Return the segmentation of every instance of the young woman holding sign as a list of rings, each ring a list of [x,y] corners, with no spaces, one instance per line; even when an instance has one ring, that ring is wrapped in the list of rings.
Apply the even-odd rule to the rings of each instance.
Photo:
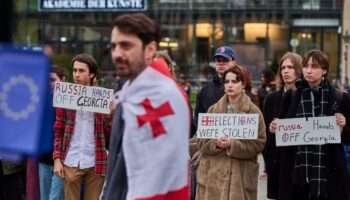
[[[277,199],[282,200],[324,199],[331,200],[348,200],[350,197],[349,177],[346,170],[344,152],[342,144],[325,144],[323,145],[303,145],[280,147],[278,149],[278,157],[277,161],[279,165],[278,172],[278,183]],[[303,78],[299,80],[295,83],[297,89],[287,91],[283,99],[279,118],[296,118],[328,116],[336,116],[336,122],[342,131],[342,142],[349,138],[349,128],[346,124],[346,119],[349,119],[349,107],[350,103],[347,95],[336,90],[330,83],[327,78],[327,74],[329,70],[329,63],[326,55],[322,52],[318,50],[311,50],[306,55],[302,62]],[[270,123],[269,127],[270,133],[275,133],[278,124],[275,120]]]
[[[197,177],[196,200],[209,200],[213,199],[218,200],[241,199],[257,199],[257,189],[259,165],[257,162],[257,156],[263,149],[266,140],[264,119],[258,107],[252,103],[250,99],[244,92],[245,86],[250,82],[244,67],[235,66],[233,68],[226,70],[222,77],[224,83],[225,95],[215,104],[209,108],[208,113],[241,113],[250,114],[255,113],[259,114],[258,135],[258,139],[248,140],[239,140],[222,137],[217,139],[198,139],[198,148],[202,151],[202,155],[197,173]]]

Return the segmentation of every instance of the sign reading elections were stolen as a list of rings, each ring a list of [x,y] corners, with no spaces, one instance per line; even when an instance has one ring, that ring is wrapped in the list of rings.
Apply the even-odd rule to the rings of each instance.
[[[199,113],[198,121],[198,125],[197,136],[199,138],[214,139],[222,137],[228,137],[234,139],[247,139],[245,140],[253,139],[257,139],[258,133],[259,114],[234,114],[230,113],[230,114],[224,113],[226,114],[203,113]]]
[[[55,11],[66,12],[77,11],[81,12],[102,11],[145,11],[147,8],[147,0],[39,0],[38,3],[39,3],[38,7],[39,11]]]
[[[56,107],[66,108],[70,109],[79,110],[109,114],[110,113],[109,104],[113,98],[113,90],[100,87],[87,86],[76,84],[64,82],[58,82],[55,86],[53,100],[53,106]]]
[[[276,146],[282,146],[305,145],[319,145],[331,143],[341,143],[340,130],[339,126],[336,123],[336,116],[328,116],[326,117],[309,117],[306,122],[306,118],[275,119],[277,123],[276,138]]]

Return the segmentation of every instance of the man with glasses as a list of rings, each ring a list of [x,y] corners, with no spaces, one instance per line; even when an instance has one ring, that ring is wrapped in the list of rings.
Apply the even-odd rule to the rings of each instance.
[[[213,80],[203,87],[197,97],[196,104],[194,120],[193,125],[195,131],[197,127],[198,117],[199,113],[206,113],[210,106],[214,104],[225,94],[223,85],[221,82],[221,78],[224,73],[226,69],[236,66],[235,54],[232,48],[227,46],[222,46],[217,49],[214,54],[213,58],[215,62],[215,68],[216,72],[214,76],[213,75]],[[196,193],[196,171],[197,167],[195,163],[191,161],[191,200],[195,199]],[[190,154],[195,161],[198,154],[197,143],[197,138],[193,137],[190,141]],[[196,151],[197,155],[194,155]]]
[[[200,113],[206,113],[209,107],[218,101],[224,94],[224,90],[222,85],[220,81],[221,77],[225,70],[236,65],[235,54],[232,48],[227,46],[222,46],[217,49],[213,57],[215,63],[215,67],[216,73],[213,78],[213,80],[203,87],[197,97],[196,103],[195,114],[195,125],[197,122],[199,112]]]

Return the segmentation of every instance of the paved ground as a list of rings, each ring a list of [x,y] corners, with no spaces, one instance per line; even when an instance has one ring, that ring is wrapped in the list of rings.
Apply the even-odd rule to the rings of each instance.
[[[260,180],[259,178],[258,183],[258,198],[256,199],[261,200],[268,200],[268,198],[266,196],[267,184],[267,180]],[[258,161],[260,165],[259,174],[260,175],[263,170],[264,164],[263,158],[261,154],[260,154],[258,158]]]

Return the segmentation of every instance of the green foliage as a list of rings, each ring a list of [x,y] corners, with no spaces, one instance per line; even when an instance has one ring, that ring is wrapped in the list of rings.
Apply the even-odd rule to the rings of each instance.
[[[192,108],[194,111],[195,108],[196,100],[198,93],[194,91],[191,91],[189,96],[189,100]]]
[[[17,12],[28,12],[26,11],[33,12],[39,12],[37,11],[38,5],[38,0],[15,0],[14,2],[13,0],[14,6],[14,10]]]
[[[52,64],[62,67],[66,68],[68,72],[68,81],[71,82],[72,82],[72,67],[70,62],[73,57],[73,55],[69,54],[57,54],[59,55],[54,55],[52,60]]]

